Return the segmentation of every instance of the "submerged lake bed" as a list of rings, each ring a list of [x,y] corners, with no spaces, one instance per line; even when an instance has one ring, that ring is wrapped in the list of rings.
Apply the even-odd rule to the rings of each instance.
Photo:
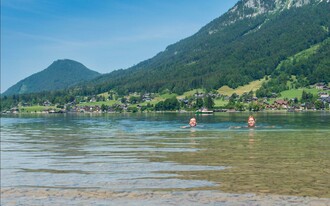
[[[213,115],[197,116],[197,127],[182,129],[188,122],[192,114],[157,114],[153,113],[139,114],[69,114],[1,116],[1,205],[61,205],[65,204],[102,205],[169,205],[173,204],[186,205],[218,204],[223,205],[330,205],[330,199],[330,123],[330,112],[268,113],[255,113],[257,127],[253,129],[246,128],[248,113],[217,113]]]

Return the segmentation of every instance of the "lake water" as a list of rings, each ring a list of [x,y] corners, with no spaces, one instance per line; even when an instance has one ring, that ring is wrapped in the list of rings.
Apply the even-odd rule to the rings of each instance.
[[[219,113],[207,116],[197,116],[198,127],[184,129],[180,128],[188,123],[191,114],[70,114],[1,116],[1,205],[218,205],[330,205],[330,112],[268,113],[256,113],[257,128],[249,129],[245,127],[248,113]]]

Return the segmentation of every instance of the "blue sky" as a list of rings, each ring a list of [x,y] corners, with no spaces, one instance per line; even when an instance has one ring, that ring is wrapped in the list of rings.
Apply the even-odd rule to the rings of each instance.
[[[108,73],[117,69],[125,69],[147,59],[151,58],[171,44],[190,36],[197,32],[200,28],[229,10],[239,0],[1,0],[1,93],[19,81],[46,68],[54,61],[60,59],[71,59],[80,62],[89,68],[102,73]]]

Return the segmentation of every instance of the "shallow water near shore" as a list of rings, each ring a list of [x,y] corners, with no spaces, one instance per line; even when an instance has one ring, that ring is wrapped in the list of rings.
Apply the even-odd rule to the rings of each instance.
[[[185,204],[194,205],[209,204],[232,205],[267,205],[271,204],[310,205],[330,205],[330,112],[315,112],[285,113],[256,113],[257,128],[249,129],[245,127],[248,113],[218,113],[206,116],[197,116],[198,125],[194,128],[182,129],[188,123],[191,114],[70,114],[2,116],[1,121],[1,205],[61,205],[65,204],[86,205],[156,205]]]

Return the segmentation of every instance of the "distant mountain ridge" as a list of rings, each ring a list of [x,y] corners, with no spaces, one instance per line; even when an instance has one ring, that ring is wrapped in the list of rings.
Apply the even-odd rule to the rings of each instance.
[[[104,92],[111,89],[124,93],[135,91],[159,92],[167,89],[173,92],[180,93],[196,88],[217,89],[224,85],[234,88],[262,78],[267,75],[272,75],[281,61],[324,41],[330,36],[329,30],[330,26],[330,7],[329,0],[242,0],[226,13],[203,27],[195,34],[174,44],[170,45],[163,51],[152,58],[142,62],[128,69],[115,71],[98,77],[81,89],[96,90]],[[314,76],[314,69],[304,76],[312,81],[330,81],[330,80]],[[323,52],[323,57],[330,53],[327,46],[323,49],[321,48],[316,52]],[[322,71],[330,72],[323,67]]]
[[[256,16],[266,14],[270,14],[283,11],[292,8],[296,8],[304,6],[310,4],[318,4],[324,1],[330,2],[328,1],[330,0],[274,0],[270,1],[260,0],[242,0],[244,1],[240,1],[232,8],[225,14],[228,21],[224,22],[224,26],[226,26],[234,23],[238,20],[243,20],[241,19],[256,17]]]
[[[1,95],[23,94],[30,93],[35,93],[45,91],[52,91],[64,89],[82,82],[90,80],[101,75],[100,73],[91,70],[79,62],[67,59],[55,61],[48,67],[42,71],[34,74],[20,81],[16,84],[11,87]]]

